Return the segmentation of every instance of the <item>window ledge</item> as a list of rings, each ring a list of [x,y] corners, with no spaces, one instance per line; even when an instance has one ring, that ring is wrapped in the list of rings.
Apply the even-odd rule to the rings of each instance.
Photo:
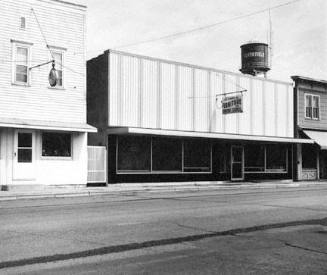
[[[45,160],[58,161],[71,161],[74,159],[71,157],[65,157],[57,156],[59,157],[53,156],[41,156],[41,160]]]
[[[31,87],[31,85],[27,83],[12,82],[12,85],[15,86],[27,87]]]
[[[312,121],[320,121],[320,119],[318,118],[313,118],[305,117],[305,120]]]
[[[48,89],[55,90],[67,90],[63,87],[54,87],[48,86]]]

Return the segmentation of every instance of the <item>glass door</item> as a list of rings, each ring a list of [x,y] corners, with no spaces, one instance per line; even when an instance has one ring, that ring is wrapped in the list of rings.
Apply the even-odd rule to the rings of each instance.
[[[232,146],[231,149],[231,180],[233,181],[237,181],[244,180],[244,150],[243,146]]]
[[[34,178],[34,133],[30,131],[17,130],[15,133],[14,143],[15,142],[14,150],[13,165],[13,178],[17,180],[30,180]]]

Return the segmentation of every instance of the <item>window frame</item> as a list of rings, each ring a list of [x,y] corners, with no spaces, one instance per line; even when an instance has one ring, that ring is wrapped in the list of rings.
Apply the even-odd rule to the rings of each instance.
[[[20,23],[20,30],[26,30],[26,17],[25,16],[21,16],[19,21]]]
[[[61,47],[53,46],[49,46],[49,48],[51,52],[49,55],[50,60],[53,60],[53,57],[51,53],[59,54],[61,54],[62,60],[61,64],[62,80],[62,85],[59,86],[57,85],[53,87],[52,88],[49,84],[48,88],[53,89],[60,89],[64,90],[65,88],[65,72],[64,68],[65,60],[65,53],[67,49]],[[49,72],[52,68],[52,63],[50,63],[49,68]],[[57,69],[57,64],[56,66],[56,71]]]
[[[73,152],[74,154],[73,148],[73,144],[74,134],[70,132],[54,131],[41,131],[40,133],[41,137],[40,148],[40,156],[41,160],[73,160]],[[43,156],[42,152],[43,148],[43,134],[45,133],[54,133],[65,134],[69,134],[70,136],[70,152],[71,152],[70,156]]]
[[[33,44],[31,43],[19,41],[11,40],[12,44],[12,83],[13,85],[26,86],[30,86],[31,84],[31,73],[30,69],[31,65],[31,48]],[[23,48],[27,49],[27,65],[26,63],[27,69],[27,81],[25,82],[18,81],[16,80],[17,68],[18,62],[16,61],[18,48]]]
[[[304,113],[305,119],[316,120],[320,120],[321,115],[320,100],[320,95],[318,95],[310,93],[304,93]],[[314,117],[314,98],[318,98],[318,117]],[[311,106],[307,106],[307,97],[310,97],[311,99]],[[307,116],[307,108],[310,108],[311,110],[311,117],[309,116]]]
[[[126,174],[212,174],[213,172],[213,145],[211,141],[209,145],[210,153],[210,167],[209,171],[184,171],[184,144],[186,140],[185,139],[181,139],[182,152],[182,159],[181,157],[182,165],[182,170],[173,170],[175,171],[167,170],[153,170],[153,166],[152,157],[153,159],[152,151],[153,147],[152,146],[152,141],[155,136],[150,136],[150,170],[124,170],[118,169],[118,165],[119,143],[119,139],[120,135],[117,135],[116,138],[115,145],[116,143],[116,148],[115,171],[117,175]],[[175,139],[175,137],[172,137],[172,139]]]
[[[17,138],[17,142],[15,145],[16,147],[15,152],[16,150],[17,157],[16,162],[20,164],[30,164],[34,163],[35,152],[34,141],[34,134],[32,131],[26,130],[20,130],[16,132]],[[19,134],[30,134],[31,136],[31,145],[30,147],[26,146],[19,146]],[[19,152],[20,148],[22,150],[31,150],[31,161],[26,162],[24,161],[19,161]]]

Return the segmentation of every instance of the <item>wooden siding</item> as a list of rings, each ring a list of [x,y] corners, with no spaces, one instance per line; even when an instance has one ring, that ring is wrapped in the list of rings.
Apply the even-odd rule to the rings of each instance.
[[[322,129],[327,130],[327,89],[318,88],[312,87],[300,87],[298,90],[298,124],[301,128],[305,128]],[[320,119],[316,120],[305,118],[305,94],[309,94],[316,95],[320,96]]]
[[[85,54],[85,9],[79,6],[75,6],[56,1],[22,0],[0,0],[0,7],[1,12],[0,23],[0,116],[6,118],[32,119],[39,120],[84,123],[86,122],[86,96],[85,81],[86,77]],[[51,64],[31,70],[30,86],[26,87],[12,84],[12,40],[31,43],[30,50],[31,66],[52,60],[31,8],[34,9],[49,45],[62,49],[64,53],[64,89],[49,88],[48,75]],[[20,17],[26,17],[26,29],[20,29]]]
[[[108,125],[115,127],[124,126],[174,130],[259,135],[286,137],[293,137],[293,92],[291,84],[232,73],[150,58],[137,56],[113,51],[110,55],[110,71]],[[244,89],[248,90],[243,95],[243,113],[222,115],[220,94],[238,91]],[[137,116],[143,118],[138,121]]]

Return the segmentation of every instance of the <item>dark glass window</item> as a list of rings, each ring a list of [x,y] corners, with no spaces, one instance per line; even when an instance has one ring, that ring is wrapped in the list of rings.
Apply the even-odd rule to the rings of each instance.
[[[42,134],[42,156],[57,157],[71,157],[71,134],[65,133],[45,132],[43,133]]]
[[[227,152],[223,146],[224,145],[218,145],[220,146],[216,149],[215,158],[216,158],[218,163],[217,162],[218,168],[218,172],[223,173],[223,172],[227,172]]]
[[[209,142],[205,141],[192,140],[188,140],[184,142],[184,171],[187,172],[207,172],[211,171],[211,146]]]
[[[32,133],[18,133],[18,148],[17,152],[18,156],[17,161],[20,163],[31,163],[32,161]]]
[[[151,171],[151,138],[147,137],[137,136],[122,136],[118,138],[118,157],[117,170],[122,171]]]
[[[265,155],[264,150],[264,146],[252,144],[250,146],[250,144],[245,146],[244,150],[245,166],[245,171],[250,172],[257,172],[264,171],[264,161]]]
[[[265,167],[269,170],[286,171],[286,163],[287,149],[285,146],[279,145],[267,145],[266,148],[266,157],[267,167]]]
[[[152,138],[152,169],[159,171],[161,170],[166,171],[182,171],[182,144],[181,140],[172,139],[168,138]]]
[[[317,155],[315,147],[311,145],[307,144],[303,144],[302,147],[302,168],[307,169],[316,169],[317,167]]]

